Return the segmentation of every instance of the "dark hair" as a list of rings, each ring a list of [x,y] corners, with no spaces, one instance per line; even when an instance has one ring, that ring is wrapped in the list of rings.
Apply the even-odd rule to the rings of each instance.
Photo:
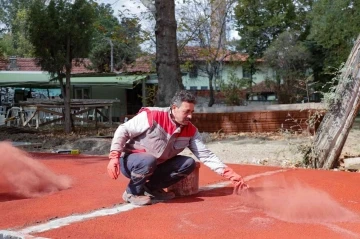
[[[186,102],[195,104],[196,103],[196,99],[195,95],[191,92],[186,90],[181,90],[177,92],[176,92],[172,99],[170,103],[170,105],[177,105],[175,106],[180,107],[182,102]]]

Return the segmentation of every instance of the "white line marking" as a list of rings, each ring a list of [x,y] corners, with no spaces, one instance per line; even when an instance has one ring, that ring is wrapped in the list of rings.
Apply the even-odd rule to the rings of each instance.
[[[130,204],[122,204],[111,208],[101,209],[88,213],[69,216],[49,221],[45,223],[25,228],[19,231],[0,231],[0,239],[2,235],[4,239],[9,238],[14,239],[33,238],[37,238],[27,235],[33,233],[38,233],[51,230],[70,225],[70,224],[98,217],[111,215],[118,214],[123,212],[133,210],[142,206],[137,206]],[[257,174],[244,177],[244,180],[247,181],[260,177],[267,176],[283,172],[288,170],[281,169],[283,170],[279,170],[262,173]],[[231,183],[228,181],[222,182],[205,186],[200,188],[199,191],[206,191],[227,186]]]
[[[40,237],[36,237],[29,235],[23,234],[18,232],[6,230],[0,230],[0,238],[3,239],[48,239],[46,238]]]
[[[279,169],[281,170],[270,171],[262,173],[251,175],[244,177],[244,181],[250,181],[256,178],[267,176],[268,176],[279,173],[289,171],[289,169]]]
[[[279,173],[284,172],[289,170],[286,169],[280,169],[282,170],[270,171],[263,173],[261,173],[253,175],[245,176],[244,179],[245,182],[250,181],[256,178],[267,176],[268,176]],[[214,184],[209,185],[199,188],[199,191],[205,191],[212,190],[216,188],[221,188],[226,186],[232,183],[229,181],[225,181],[227,182],[221,182]]]
[[[33,226],[20,230],[20,233],[26,234],[43,232],[52,229],[54,229],[69,225],[73,223],[82,221],[98,217],[112,215],[131,210],[140,207],[130,204],[124,204],[111,208],[101,209],[90,213],[75,215],[70,216],[53,220],[46,223],[34,226]]]
[[[349,236],[355,237],[356,238],[360,238],[360,236],[357,234],[351,231],[341,227],[334,224],[328,223],[322,223],[320,224],[335,232],[341,234],[345,234]]]
[[[216,188],[221,188],[226,186],[232,183],[229,181],[225,181],[227,182],[221,182],[214,184],[209,185],[202,187],[199,188],[199,192],[203,191],[207,191],[212,190]]]

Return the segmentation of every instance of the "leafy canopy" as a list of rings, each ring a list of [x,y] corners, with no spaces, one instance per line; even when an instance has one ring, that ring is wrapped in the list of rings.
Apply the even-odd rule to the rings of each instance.
[[[29,7],[32,1],[16,0],[0,0],[0,50],[3,56],[7,57],[11,55],[14,55],[22,57],[33,57],[33,48],[32,44],[28,41],[27,37],[26,28],[26,21],[28,14]]]
[[[38,59],[42,69],[47,71],[52,74],[63,73],[65,66],[71,67],[71,60],[77,58],[83,58],[87,57],[91,44],[93,33],[94,11],[92,5],[85,0],[76,0],[72,3],[68,0],[51,0],[48,5],[44,4],[42,0],[34,0],[29,12],[28,25],[29,38],[34,47],[34,54]]]
[[[313,10],[309,15],[312,24],[311,25],[309,40],[315,41],[318,46],[322,48],[325,54],[324,61],[325,68],[326,67],[338,68],[347,58],[355,41],[359,34],[360,24],[360,0],[343,0],[339,1],[327,0],[319,0],[314,3]]]
[[[307,74],[309,67],[310,52],[308,50],[299,39],[299,33],[292,31],[285,31],[279,35],[279,36],[264,53],[264,60],[276,73],[279,87],[278,91],[279,103],[293,103],[297,101],[296,96],[306,93],[307,87]]]
[[[119,14],[119,18],[115,17],[113,10],[109,4],[99,4],[94,3],[96,18],[94,25],[94,36],[92,44],[92,49],[89,56],[93,66],[93,68],[100,72],[106,72],[110,71],[111,59],[111,45],[113,45],[113,60],[114,68],[118,70],[121,68],[124,63],[130,63],[136,59],[141,51],[139,46],[142,41],[139,20],[136,18],[126,18]]]

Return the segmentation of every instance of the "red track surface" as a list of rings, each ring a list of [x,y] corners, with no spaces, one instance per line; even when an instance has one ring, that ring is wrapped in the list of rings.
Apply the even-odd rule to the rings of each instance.
[[[358,215],[360,211],[360,194],[359,188],[360,174],[354,173],[298,169],[285,169],[281,173],[278,168],[242,165],[231,165],[235,171],[249,179],[251,190],[241,195],[233,195],[231,186],[202,191],[197,194],[131,210],[113,215],[100,217],[75,223],[55,229],[51,229],[40,233],[31,233],[31,235],[49,238],[222,238],[360,238],[360,221]],[[72,188],[49,195],[36,198],[24,199],[15,197],[0,189],[0,230],[20,231],[24,228],[72,215],[87,213],[104,208],[111,208],[123,204],[121,197],[128,180],[122,176],[117,180],[111,180],[106,173],[107,158],[103,157],[36,154],[38,159],[55,173],[69,175],[73,180]],[[221,182],[222,178],[201,164],[200,173],[200,187]],[[277,172],[271,175],[266,172]]]

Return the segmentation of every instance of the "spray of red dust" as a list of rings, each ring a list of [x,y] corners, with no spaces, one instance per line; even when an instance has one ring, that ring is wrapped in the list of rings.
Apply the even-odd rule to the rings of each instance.
[[[295,179],[292,180],[286,179],[278,181],[265,181],[262,187],[250,189],[248,191],[241,194],[241,200],[244,205],[262,210],[267,215],[280,220],[295,223],[323,223],[340,222],[357,221],[359,218],[357,214],[344,207],[326,193],[325,192],[311,187],[300,182]]]
[[[0,142],[0,193],[26,198],[38,197],[47,194],[55,192],[69,188],[71,184],[70,178],[61,175],[57,175],[37,160],[34,159],[25,152],[13,146],[7,142]]]

